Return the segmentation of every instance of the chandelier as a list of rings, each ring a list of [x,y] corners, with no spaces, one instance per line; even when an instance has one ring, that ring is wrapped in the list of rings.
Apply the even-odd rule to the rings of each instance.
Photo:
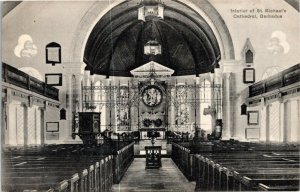
[[[155,40],[151,40],[147,42],[144,46],[144,54],[147,55],[156,55],[161,54],[161,45]]]
[[[138,20],[146,21],[146,19],[150,19],[155,18],[163,19],[164,17],[164,7],[161,1],[162,0],[141,0],[140,5],[138,9]]]

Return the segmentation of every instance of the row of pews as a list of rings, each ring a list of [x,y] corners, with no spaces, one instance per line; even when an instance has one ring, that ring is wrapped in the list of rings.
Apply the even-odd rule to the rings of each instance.
[[[114,142],[99,146],[67,145],[52,145],[40,147],[5,148],[2,153],[2,191],[24,192],[43,191],[52,192],[56,191],[63,192],[106,192],[110,191],[114,183],[119,183],[122,177],[134,159],[133,147],[133,143],[123,142],[112,143]]]
[[[208,147],[207,143],[203,143],[205,147],[197,151],[187,143],[172,143],[172,159],[189,180],[195,180],[197,183],[195,191],[299,191],[300,187],[300,176],[299,167],[300,159],[299,145],[277,144],[273,144],[245,143],[233,141],[214,142]]]

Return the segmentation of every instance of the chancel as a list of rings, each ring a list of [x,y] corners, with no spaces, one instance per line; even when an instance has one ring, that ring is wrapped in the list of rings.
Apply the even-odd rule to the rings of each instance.
[[[295,0],[231,0],[109,0],[105,1],[2,1],[2,35],[1,156],[1,191],[11,192],[40,191],[79,192],[202,191],[300,191],[299,163],[300,159],[300,60],[299,1]]]

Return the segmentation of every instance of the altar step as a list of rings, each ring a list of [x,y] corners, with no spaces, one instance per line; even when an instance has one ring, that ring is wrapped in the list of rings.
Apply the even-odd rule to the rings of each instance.
[[[166,150],[162,150],[162,152],[161,157],[164,158],[171,158],[171,154],[168,154]],[[135,154],[134,157],[137,158],[145,158],[146,157],[145,152],[146,151],[142,151],[141,154]]]

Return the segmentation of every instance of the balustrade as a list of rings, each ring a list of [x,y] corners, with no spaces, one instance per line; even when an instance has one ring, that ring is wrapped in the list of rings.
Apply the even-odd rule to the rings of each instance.
[[[59,100],[59,90],[56,88],[46,84],[46,83],[39,80],[5,63],[2,63],[2,81],[6,83],[9,83],[14,85],[25,89],[36,93],[55,100]]]

